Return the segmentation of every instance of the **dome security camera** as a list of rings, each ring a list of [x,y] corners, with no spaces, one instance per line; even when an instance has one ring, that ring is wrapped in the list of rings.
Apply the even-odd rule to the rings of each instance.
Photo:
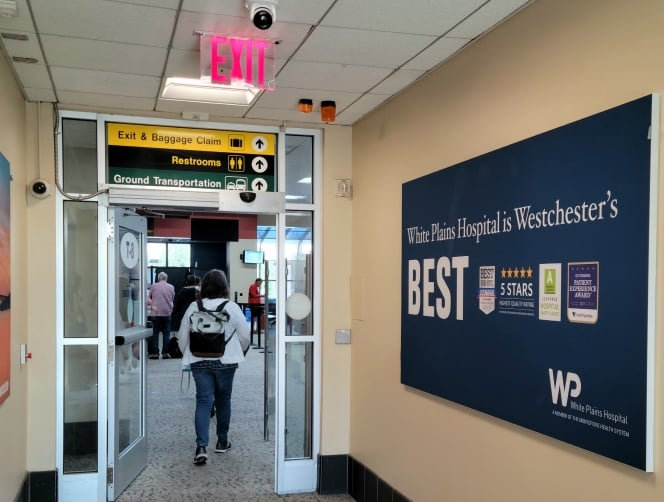
[[[246,0],[246,7],[249,9],[250,17],[255,27],[261,30],[268,30],[276,19],[276,9],[278,4],[278,0]]]
[[[239,193],[239,195],[241,200],[246,203],[251,203],[255,201],[257,193],[250,191],[243,191]]]
[[[28,185],[29,192],[32,196],[36,198],[43,199],[51,195],[51,185],[46,181],[42,179],[35,179]]]

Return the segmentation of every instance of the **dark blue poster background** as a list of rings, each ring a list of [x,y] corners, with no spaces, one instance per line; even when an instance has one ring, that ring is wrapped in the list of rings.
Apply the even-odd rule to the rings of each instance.
[[[403,184],[402,193],[402,320],[401,379],[402,383],[644,470],[651,470],[652,444],[647,444],[648,416],[649,307],[654,300],[648,296],[651,146],[649,135],[654,97],[648,96]]]

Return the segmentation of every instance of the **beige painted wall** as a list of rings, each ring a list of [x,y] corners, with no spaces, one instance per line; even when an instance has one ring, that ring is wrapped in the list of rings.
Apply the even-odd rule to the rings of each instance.
[[[26,417],[28,382],[28,368],[19,365],[19,344],[27,341],[26,313],[27,295],[26,277],[27,261],[25,254],[26,232],[26,210],[25,206],[26,194],[26,110],[21,93],[17,87],[4,56],[0,60],[0,110],[2,110],[2,124],[0,128],[0,150],[10,163],[10,169],[13,180],[11,184],[11,303],[11,335],[10,358],[11,363],[10,386],[10,396],[0,407],[0,443],[3,453],[0,457],[0,493],[5,494],[11,500],[19,491],[26,469],[26,444],[27,438]]]
[[[13,177],[12,192],[12,354],[11,396],[0,408],[0,444],[10,455],[0,455],[0,492],[12,496],[18,493],[26,471],[54,470],[56,462],[56,334],[56,215],[55,196],[40,201],[26,195],[26,184],[37,177],[53,182],[55,177],[53,152],[52,109],[50,104],[25,103],[4,58],[0,58],[0,108],[3,113],[3,126],[0,130],[0,150],[10,159]],[[347,453],[349,444],[349,422],[350,346],[334,344],[335,328],[350,328],[350,228],[351,200],[334,197],[335,178],[351,178],[351,128],[327,125],[324,137],[324,159],[323,200],[326,213],[323,218],[323,254],[327,261],[323,265],[323,300],[322,367],[323,373],[321,450],[323,454]],[[19,343],[27,343],[33,357],[25,367],[17,364]]]
[[[56,464],[56,330],[56,267],[57,263],[55,238],[56,234],[56,196],[40,199],[24,195],[27,201],[27,219],[28,231],[26,243],[28,269],[24,275],[28,290],[27,317],[28,349],[34,356],[28,364],[29,375],[27,424],[28,428],[27,449],[27,470],[31,472],[53,470]],[[36,178],[40,178],[54,184],[53,112],[51,103],[38,104],[30,103],[26,105],[28,112],[28,175],[23,187],[23,195],[28,182]]]
[[[336,179],[352,179],[352,130],[347,127],[327,126],[324,131],[323,166],[323,233],[322,264],[323,285],[322,299],[323,305],[321,418],[322,422],[321,453],[327,455],[349,453],[349,423],[351,360],[351,345],[335,343],[336,329],[346,329],[351,327],[350,306],[350,265],[352,200],[336,196]]]
[[[659,479],[664,463],[662,447],[664,387],[662,383],[663,344],[656,345],[655,473],[651,475],[475,411],[403,386],[400,382],[400,354],[401,186],[404,182],[642,96],[664,91],[664,3],[659,0],[616,1],[588,0],[538,0],[456,58],[353,127],[353,177],[355,193],[353,204],[352,298],[353,324],[350,453],[395,488],[414,501],[625,501],[660,501],[664,496],[664,487]],[[664,204],[660,204],[659,221],[657,292],[663,295]],[[662,316],[658,313],[656,323],[657,337],[662,337]]]

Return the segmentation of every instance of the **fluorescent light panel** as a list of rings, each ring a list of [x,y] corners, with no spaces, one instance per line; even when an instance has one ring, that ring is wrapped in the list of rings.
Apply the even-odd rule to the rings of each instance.
[[[16,17],[18,14],[17,5],[15,0],[0,0],[0,17]]]
[[[208,103],[241,106],[247,106],[252,103],[260,92],[260,89],[244,85],[240,87],[213,85],[209,79],[195,79],[173,78],[167,78],[161,96],[163,99],[192,102]]]

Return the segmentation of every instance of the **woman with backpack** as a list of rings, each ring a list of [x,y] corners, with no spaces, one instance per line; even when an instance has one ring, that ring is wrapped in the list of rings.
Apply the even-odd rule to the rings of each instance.
[[[217,440],[214,453],[222,453],[232,448],[228,436],[231,413],[231,398],[234,375],[239,363],[244,361],[244,355],[249,343],[249,328],[243,312],[236,303],[228,300],[229,290],[228,279],[223,271],[215,269],[205,274],[201,282],[200,291],[200,302],[191,303],[183,315],[178,333],[183,357],[182,366],[190,366],[196,389],[196,406],[194,422],[196,434],[196,449],[194,459],[195,465],[204,465],[208,460],[207,449],[209,438],[209,426],[213,404],[216,406],[216,428]],[[192,354],[192,337],[195,337],[196,345],[200,344],[197,332],[191,333],[192,329],[196,330],[197,319],[192,327],[192,316],[196,319],[201,306],[203,312],[216,314],[224,321],[220,323],[226,345],[220,349],[221,355],[208,352],[204,356]],[[199,349],[194,347],[193,352],[200,354]],[[215,312],[221,306],[221,311]]]

